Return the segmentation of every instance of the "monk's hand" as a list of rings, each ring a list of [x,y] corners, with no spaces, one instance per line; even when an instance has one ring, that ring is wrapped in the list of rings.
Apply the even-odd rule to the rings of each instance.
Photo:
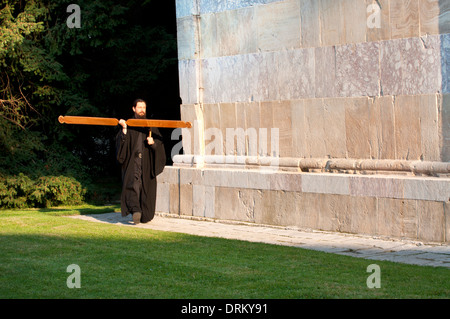
[[[147,137],[147,141],[149,145],[153,145],[155,143],[152,137],[152,132],[150,128],[149,132],[149,136]]]
[[[126,134],[127,132],[127,125],[125,120],[121,119],[119,122],[119,126],[120,124],[123,128],[123,133]]]

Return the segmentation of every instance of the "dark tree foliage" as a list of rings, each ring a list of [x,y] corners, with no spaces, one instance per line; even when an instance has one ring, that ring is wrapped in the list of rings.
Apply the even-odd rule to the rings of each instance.
[[[68,26],[67,22],[73,11],[68,10],[68,6],[75,1],[53,0],[39,0],[25,1],[3,0],[0,4],[0,175],[4,178],[22,173],[33,178],[51,175],[65,175],[89,183],[109,177],[117,178],[119,172],[115,160],[114,138],[116,130],[110,127],[60,125],[57,120],[59,115],[74,115],[130,118],[132,101],[138,97],[148,100],[148,115],[156,118],[179,119],[179,100],[177,68],[175,1],[115,1],[111,0],[101,1],[76,0],[80,10],[80,28]],[[170,132],[166,132],[167,151],[170,152]]]

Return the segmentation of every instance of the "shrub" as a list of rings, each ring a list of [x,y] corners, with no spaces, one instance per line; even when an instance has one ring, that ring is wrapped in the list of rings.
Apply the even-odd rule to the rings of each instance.
[[[48,176],[40,177],[34,180],[23,174],[19,174],[19,176],[11,176],[0,179],[0,208],[42,208],[63,205],[76,205],[82,203],[86,191],[78,181],[73,178],[64,176]]]

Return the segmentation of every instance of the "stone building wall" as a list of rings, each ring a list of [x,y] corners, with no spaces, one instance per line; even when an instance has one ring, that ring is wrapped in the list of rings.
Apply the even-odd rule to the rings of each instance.
[[[450,0],[243,0],[237,1],[177,0],[178,49],[182,120],[194,123],[193,129],[182,129],[184,155],[174,156],[174,167],[167,167],[160,179],[160,210],[176,214],[335,231],[436,241],[450,241]]]

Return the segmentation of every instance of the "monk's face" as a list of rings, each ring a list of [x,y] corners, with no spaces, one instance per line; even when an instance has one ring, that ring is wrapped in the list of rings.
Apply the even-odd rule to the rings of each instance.
[[[136,107],[133,107],[133,111],[135,112],[136,116],[136,118],[146,118],[146,103],[144,102],[138,102],[136,105]]]

